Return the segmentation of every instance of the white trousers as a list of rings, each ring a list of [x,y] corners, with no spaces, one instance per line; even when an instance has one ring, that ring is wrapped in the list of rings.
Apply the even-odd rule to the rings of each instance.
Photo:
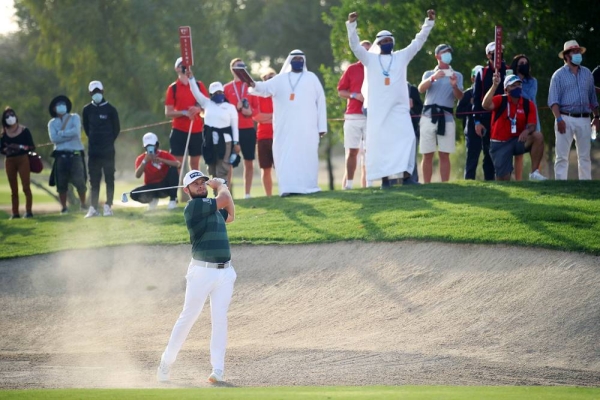
[[[162,360],[169,365],[173,364],[192,327],[201,313],[206,300],[210,295],[211,319],[212,330],[210,344],[211,364],[213,369],[224,370],[224,363],[227,341],[227,314],[233,291],[235,281],[237,276],[233,266],[223,269],[208,268],[195,265],[191,263],[188,268],[185,300],[182,312],[175,324],[163,356]]]
[[[566,125],[566,132],[562,134],[558,132],[556,121],[554,126],[556,139],[555,150],[556,154],[555,163],[555,180],[566,180],[568,175],[569,155],[573,139],[576,141],[576,146],[578,162],[578,175],[580,180],[591,180],[591,160],[590,156],[591,148],[591,127],[589,118],[579,118],[562,115]]]

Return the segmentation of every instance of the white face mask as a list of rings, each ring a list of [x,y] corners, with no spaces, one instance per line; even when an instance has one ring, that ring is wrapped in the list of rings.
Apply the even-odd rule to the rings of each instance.
[[[98,104],[102,101],[103,97],[104,96],[100,93],[96,93],[91,96],[93,101],[97,104]]]
[[[8,125],[11,126],[15,124],[17,120],[15,116],[10,116],[5,119],[5,120]]]

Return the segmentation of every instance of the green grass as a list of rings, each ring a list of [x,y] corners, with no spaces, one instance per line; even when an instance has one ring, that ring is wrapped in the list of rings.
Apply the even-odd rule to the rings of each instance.
[[[382,400],[393,399],[420,400],[432,400],[436,399],[457,400],[485,399],[490,400],[569,400],[596,399],[600,398],[600,389],[568,387],[459,387],[437,386],[400,386],[398,387],[281,387],[259,388],[221,388],[189,389],[116,389],[112,390],[98,389],[25,390],[0,392],[0,398],[23,399],[140,399],[234,399],[239,400],[246,399],[279,400],[311,399],[318,400],[357,399]]]
[[[237,221],[228,226],[230,241],[235,244],[301,244],[359,240],[368,242],[409,240],[528,246],[600,254],[600,200],[600,181],[495,183],[459,181],[452,183],[409,186],[391,190],[367,189],[348,191],[328,191],[308,196],[257,198],[236,201]],[[141,209],[117,209],[114,218],[83,219],[80,213],[40,215],[30,220],[7,220],[7,214],[0,221],[0,244],[3,250],[0,258],[23,256],[72,249],[133,244],[188,244],[188,234],[184,224],[181,204],[177,211],[148,213]]]

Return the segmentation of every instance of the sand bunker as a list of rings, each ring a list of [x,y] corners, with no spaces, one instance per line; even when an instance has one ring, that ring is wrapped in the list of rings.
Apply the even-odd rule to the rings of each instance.
[[[555,251],[498,246],[453,245],[434,243],[399,242],[382,244],[352,243],[293,246],[234,246],[233,253],[238,279],[229,315],[230,331],[225,375],[231,386],[314,385],[404,385],[408,384],[493,385],[565,385],[600,386],[600,257]],[[0,388],[203,387],[210,372],[208,345],[210,332],[208,303],[192,331],[172,371],[172,384],[156,384],[154,371],[183,303],[184,276],[189,258],[189,245],[181,246],[132,246],[70,252],[0,261]]]

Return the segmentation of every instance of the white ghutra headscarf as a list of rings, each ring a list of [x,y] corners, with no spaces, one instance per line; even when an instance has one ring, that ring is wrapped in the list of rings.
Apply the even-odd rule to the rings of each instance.
[[[292,70],[291,65],[291,60],[295,57],[299,56],[303,58],[304,60],[304,64],[303,71],[306,72],[307,70],[307,64],[305,54],[300,50],[296,49],[289,53],[289,54],[282,67],[280,71],[280,74],[293,71]]]

